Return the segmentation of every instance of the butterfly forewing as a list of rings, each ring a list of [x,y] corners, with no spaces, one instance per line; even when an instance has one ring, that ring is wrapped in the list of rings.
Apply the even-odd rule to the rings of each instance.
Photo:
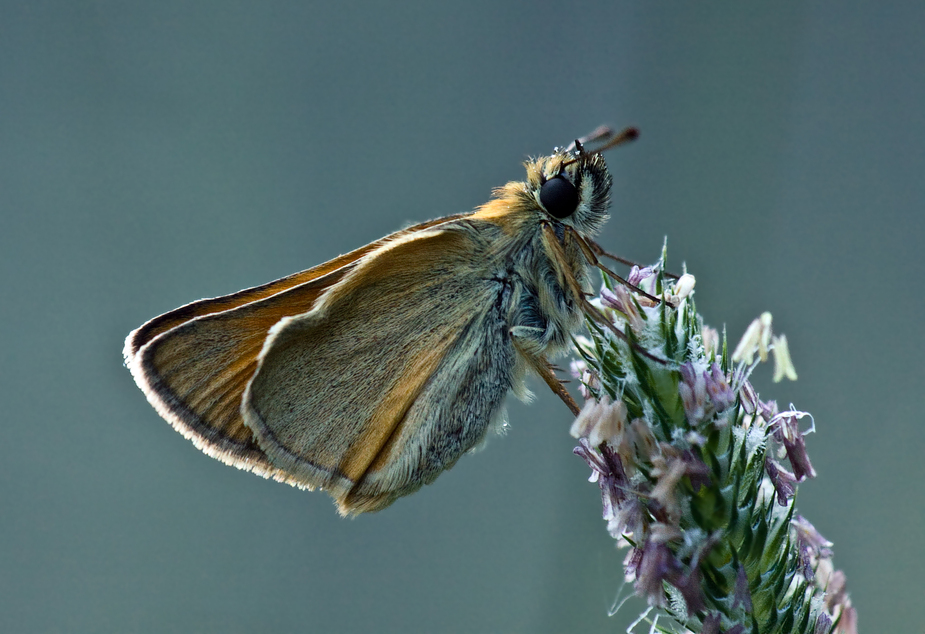
[[[389,235],[377,241],[309,269],[260,286],[249,288],[229,295],[196,301],[159,316],[150,320],[131,333],[126,340],[124,355],[127,362],[145,345],[157,336],[179,325],[196,318],[229,310],[270,297],[293,287],[310,282],[353,264],[359,259],[399,236],[409,234],[432,226],[463,217],[469,214],[458,214],[421,223]]]

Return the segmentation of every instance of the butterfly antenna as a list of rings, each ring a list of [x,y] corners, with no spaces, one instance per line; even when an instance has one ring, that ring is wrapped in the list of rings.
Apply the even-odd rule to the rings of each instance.
[[[639,128],[632,127],[628,127],[618,134],[614,134],[613,130],[606,126],[601,126],[584,137],[577,139],[566,148],[566,152],[572,152],[576,151],[580,154],[598,154],[617,146],[636,139],[639,135]],[[603,142],[602,146],[592,149],[584,147],[588,144],[596,143]],[[578,161],[578,157],[564,163],[563,167]]]

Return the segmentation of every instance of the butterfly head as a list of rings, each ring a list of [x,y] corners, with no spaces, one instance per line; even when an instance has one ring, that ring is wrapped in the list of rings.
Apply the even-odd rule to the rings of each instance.
[[[602,154],[606,150],[636,138],[639,132],[634,128],[628,128],[617,134],[609,128],[601,127],[582,139],[577,140],[565,148],[556,148],[552,154],[527,161],[525,165],[527,177],[525,182],[512,182],[495,190],[493,199],[475,211],[475,217],[500,224],[512,234],[519,234],[524,226],[547,222],[569,226],[588,238],[596,235],[607,221],[612,179]]]
[[[526,189],[538,207],[551,221],[569,225],[584,235],[591,236],[597,234],[607,220],[612,179],[602,155],[596,152],[587,152],[580,146],[574,150],[560,150],[551,155],[528,162]]]

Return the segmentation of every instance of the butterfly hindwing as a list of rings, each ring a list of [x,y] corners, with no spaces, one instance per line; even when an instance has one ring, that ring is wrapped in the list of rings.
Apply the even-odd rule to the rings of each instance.
[[[343,514],[379,509],[435,478],[483,438],[492,421],[500,415],[503,398],[516,380],[516,359],[506,326],[511,298],[510,282],[492,275],[492,260],[482,249],[482,232],[491,230],[487,223],[461,221],[447,224],[396,241],[376,252],[376,258],[361,262],[307,313],[276,324],[259,357],[259,367],[245,394],[244,417],[270,461],[305,486],[325,488],[337,499]]]

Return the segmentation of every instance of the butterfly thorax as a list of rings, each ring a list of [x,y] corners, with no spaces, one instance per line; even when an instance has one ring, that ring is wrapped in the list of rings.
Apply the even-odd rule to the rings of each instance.
[[[520,344],[533,354],[552,357],[568,348],[571,335],[582,327],[581,298],[575,294],[589,291],[589,263],[575,237],[592,238],[606,221],[611,178],[602,157],[596,153],[582,156],[561,152],[527,162],[527,181],[510,183],[494,191],[494,199],[477,210],[467,221],[493,236],[484,243],[489,245],[484,257],[492,278],[509,280],[512,294],[509,311],[509,323]],[[575,190],[577,201],[574,210],[565,217],[557,217],[544,207],[541,194],[544,184],[554,178],[564,178]]]

